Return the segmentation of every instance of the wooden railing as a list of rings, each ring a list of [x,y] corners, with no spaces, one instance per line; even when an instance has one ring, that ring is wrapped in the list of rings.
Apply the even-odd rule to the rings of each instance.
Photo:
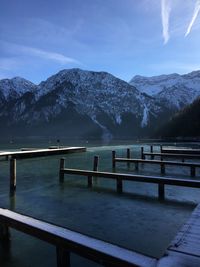
[[[152,258],[144,255],[121,247],[110,243],[87,236],[77,232],[72,231],[68,229],[55,225],[30,217],[4,209],[0,208],[0,232],[1,234],[0,239],[5,241],[6,239],[10,238],[9,233],[9,228],[13,228],[20,231],[44,241],[48,242],[56,247],[57,257],[57,267],[70,267],[70,253],[74,253],[105,266],[128,267],[155,267],[157,262],[156,258]]]

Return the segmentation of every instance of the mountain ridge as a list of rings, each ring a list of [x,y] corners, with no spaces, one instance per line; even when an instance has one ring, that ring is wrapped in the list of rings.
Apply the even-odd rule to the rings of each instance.
[[[63,70],[36,85],[22,78],[18,77],[11,79],[0,80],[0,124],[4,126],[3,134],[11,134],[11,130],[18,134],[26,133],[26,135],[52,135],[62,134],[66,136],[80,138],[102,138],[106,139],[117,138],[130,138],[142,136],[147,136],[157,128],[166,119],[183,106],[186,100],[180,95],[179,101],[183,104],[178,105],[171,102],[170,98],[165,102],[166,96],[161,95],[158,99],[139,90],[134,86],[106,72],[87,71],[75,68]],[[172,94],[177,90],[172,88]],[[5,84],[8,86],[4,89]]]

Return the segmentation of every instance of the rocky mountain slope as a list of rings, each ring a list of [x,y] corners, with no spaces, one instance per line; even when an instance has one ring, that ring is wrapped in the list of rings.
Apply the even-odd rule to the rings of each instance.
[[[105,139],[118,138],[122,139],[148,136],[153,132],[177,110],[189,100],[186,96],[188,90],[186,85],[180,89],[176,84],[166,90],[162,89],[154,95],[148,95],[140,91],[136,87],[105,72],[99,72],[87,71],[79,69],[70,69],[68,70],[63,70],[37,85],[21,78],[5,79],[0,81],[0,121],[1,129],[0,136],[49,136],[74,138],[97,139],[101,138]],[[194,72],[191,75],[197,82],[199,73],[194,77]],[[176,102],[175,94],[179,96],[179,106]],[[195,92],[199,91],[196,84]],[[199,94],[195,94],[189,98],[195,97]],[[193,78],[188,78],[191,82]]]
[[[195,71],[188,74],[183,75],[175,74],[155,76],[151,77],[135,76],[130,82],[131,85],[135,86],[138,90],[156,98],[158,101],[167,103],[168,106],[178,110],[191,103],[200,95],[200,71]]]
[[[97,72],[85,71],[78,69],[71,69],[69,70],[64,70],[51,77],[37,86],[21,78],[7,79],[0,81],[0,124],[4,126],[1,134],[20,135],[60,135],[77,138],[102,138],[106,139],[113,138],[128,138],[146,134],[152,126],[154,121],[161,119],[168,111],[151,97],[138,91],[135,87],[105,72]]]

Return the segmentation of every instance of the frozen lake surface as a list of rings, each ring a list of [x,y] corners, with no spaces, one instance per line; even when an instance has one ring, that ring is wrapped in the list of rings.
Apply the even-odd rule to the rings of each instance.
[[[16,197],[9,198],[9,166],[7,161],[0,161],[0,206],[72,229],[91,236],[105,240],[154,257],[160,257],[181,226],[189,217],[196,204],[200,202],[199,189],[166,186],[166,200],[161,203],[157,198],[157,185],[128,182],[124,182],[124,193],[120,195],[115,192],[115,182],[106,179],[97,181],[92,189],[87,189],[87,182],[85,178],[65,175],[65,183],[60,186],[58,173],[60,156],[54,156],[21,160],[17,160],[17,186]],[[0,251],[0,266],[18,266],[23,267],[34,266],[56,266],[56,255],[54,247],[22,233],[12,230],[11,252]],[[88,147],[89,152],[65,155],[67,168],[92,169],[94,155],[100,155],[99,171],[111,171],[111,151],[116,150],[118,156],[125,156],[127,147],[131,148],[133,158],[140,157],[140,144],[131,145],[105,146]],[[188,168],[167,167],[166,172],[169,177],[190,178]],[[160,176],[159,166],[144,165],[139,170],[140,174]],[[72,260],[72,266],[99,266],[73,255]],[[135,173],[134,164],[128,169],[126,164],[119,164],[116,171],[126,173]],[[10,148],[3,144],[0,149],[13,149],[26,146],[28,144],[11,144]],[[200,173],[198,169],[196,179],[200,178]],[[147,151],[149,146],[144,146]],[[44,143],[39,145],[44,147]]]

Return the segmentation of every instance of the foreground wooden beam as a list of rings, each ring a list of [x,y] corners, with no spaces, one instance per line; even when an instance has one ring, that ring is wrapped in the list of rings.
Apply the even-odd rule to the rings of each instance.
[[[47,242],[55,246],[57,253],[57,267],[70,267],[70,253],[74,253],[105,266],[128,267],[156,267],[157,259],[149,257],[107,242],[99,240],[65,228],[52,224],[30,217],[17,213],[4,209],[0,209],[0,224],[17,230]],[[1,235],[0,238],[1,241]]]

